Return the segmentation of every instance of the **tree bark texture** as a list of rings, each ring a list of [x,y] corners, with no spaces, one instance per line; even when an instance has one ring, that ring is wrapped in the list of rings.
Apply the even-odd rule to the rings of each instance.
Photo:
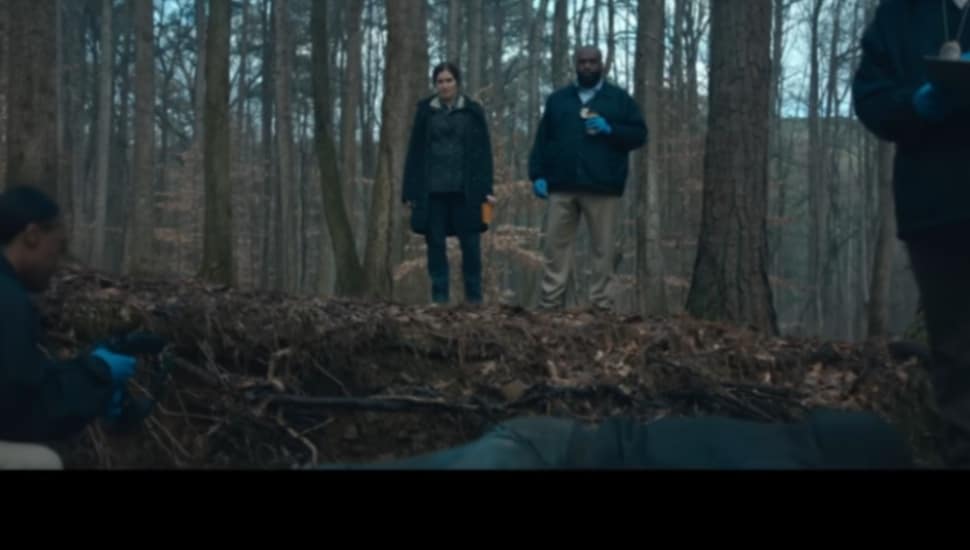
[[[688,312],[697,317],[748,325],[771,334],[777,334],[778,328],[767,271],[767,163],[770,109],[771,58],[770,60],[772,0],[746,0],[742,2],[716,0],[712,7],[709,125],[704,166],[705,176],[701,234],[692,282],[687,301]]]

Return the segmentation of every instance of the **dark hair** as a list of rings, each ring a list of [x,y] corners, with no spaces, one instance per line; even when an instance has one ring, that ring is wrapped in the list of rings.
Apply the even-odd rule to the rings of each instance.
[[[52,198],[38,188],[24,185],[18,185],[9,188],[0,195],[0,246],[6,246],[24,230],[29,224],[48,224],[56,220],[60,214],[60,208]]]
[[[434,67],[432,77],[432,84],[435,84],[440,73],[446,71],[452,74],[457,84],[461,85],[461,75],[460,70],[453,62],[443,62]]]

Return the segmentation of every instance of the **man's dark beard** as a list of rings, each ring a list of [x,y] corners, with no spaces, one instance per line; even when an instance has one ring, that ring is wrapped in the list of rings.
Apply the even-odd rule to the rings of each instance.
[[[580,86],[584,88],[591,88],[597,85],[600,81],[602,77],[602,72],[597,72],[589,76],[585,76],[581,73],[577,73],[577,79]]]

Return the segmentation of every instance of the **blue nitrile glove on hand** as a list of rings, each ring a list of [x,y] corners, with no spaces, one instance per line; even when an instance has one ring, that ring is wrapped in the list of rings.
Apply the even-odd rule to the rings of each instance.
[[[132,357],[116,354],[103,347],[98,347],[91,355],[104,361],[108,365],[112,381],[115,386],[123,386],[134,374],[137,361]]]
[[[540,178],[534,182],[533,187],[534,193],[538,198],[543,199],[548,199],[549,196],[548,191],[548,183],[544,178]]]
[[[926,83],[915,92],[913,99],[914,106],[918,114],[923,118],[930,121],[939,122],[959,109],[970,105],[970,98],[963,98],[955,97],[938,89],[931,83]],[[964,61],[970,61],[970,51],[962,55],[960,59]]]
[[[594,131],[598,134],[601,133],[609,136],[612,132],[612,128],[606,120],[601,116],[595,116],[597,117],[590,118],[586,120],[586,128],[590,131]]]
[[[952,113],[956,109],[950,100],[930,83],[926,83],[915,92],[913,99],[913,104],[918,115],[924,119],[937,122],[942,120]]]

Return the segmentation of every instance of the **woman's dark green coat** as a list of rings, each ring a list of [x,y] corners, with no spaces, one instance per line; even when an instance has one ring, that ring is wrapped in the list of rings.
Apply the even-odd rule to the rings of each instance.
[[[484,110],[480,104],[464,96],[460,96],[456,109],[470,114],[471,124],[466,125],[462,136],[464,165],[461,171],[463,175],[463,187],[468,215],[460,217],[465,222],[459,227],[449,226],[448,236],[486,231],[488,226],[482,222],[481,206],[493,192],[493,164],[490,137]],[[418,102],[405,164],[402,202],[412,203],[410,227],[415,233],[426,234],[429,226],[429,177],[430,119],[434,109],[442,109],[442,104],[436,95]]]

